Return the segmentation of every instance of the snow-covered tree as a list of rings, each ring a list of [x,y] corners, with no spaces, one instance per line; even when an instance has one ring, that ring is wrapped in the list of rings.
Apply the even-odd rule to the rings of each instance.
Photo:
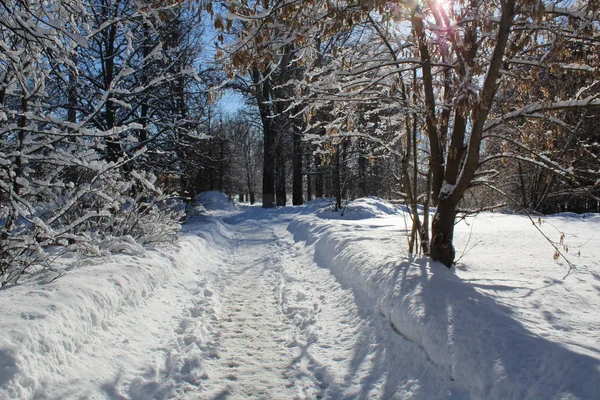
[[[283,39],[291,30],[285,28],[284,20],[288,17],[278,1],[225,3],[221,6],[226,11],[214,13],[215,26],[218,30],[229,32],[234,38],[231,43],[221,45],[217,55],[221,59],[230,78],[237,76],[246,77],[250,87],[245,93],[251,94],[259,111],[263,127],[264,148],[262,196],[263,206],[285,205],[287,201],[286,166],[286,147],[291,148],[292,162],[292,181],[293,203],[298,205],[303,203],[302,145],[301,134],[304,127],[298,109],[292,106],[291,101],[294,88],[293,82],[302,76],[303,70],[301,63],[302,51],[292,44],[293,40]],[[270,21],[263,29],[257,25],[263,17]],[[232,87],[240,87],[234,83]]]
[[[159,29],[163,20],[160,13],[175,9],[176,5],[161,5],[159,9],[144,3],[98,1],[87,3],[72,1],[11,1],[2,3],[0,11],[0,135],[1,144],[0,163],[1,222],[0,235],[0,278],[2,285],[16,282],[21,275],[50,265],[53,258],[67,249],[99,254],[104,249],[121,249],[113,244],[124,237],[132,237],[142,243],[170,239],[177,230],[177,213],[163,203],[164,196],[152,171],[136,172],[134,162],[147,148],[141,132],[157,134],[156,126],[150,128],[138,113],[150,93],[181,77],[184,70],[170,67],[180,61],[169,59],[169,46],[164,46]],[[148,41],[139,35],[140,29],[157,38],[152,51],[148,51]],[[165,65],[152,79],[143,79],[139,76],[158,65]]]
[[[509,109],[501,107],[502,96],[498,95],[502,88],[530,79],[522,71],[576,70],[598,72],[598,4],[594,1],[493,0],[484,2],[476,0],[379,1],[363,0],[336,2],[314,0],[303,2],[279,2],[241,9],[231,3],[229,18],[243,20],[245,25],[244,33],[234,49],[241,65],[248,59],[267,65],[277,64],[286,47],[293,43],[297,56],[309,69],[304,87],[314,94],[303,100],[318,105],[307,108],[312,115],[324,101],[344,102],[347,111],[338,113],[328,124],[337,137],[353,134],[358,107],[351,105],[369,100],[383,108],[394,92],[396,114],[394,124],[397,132],[412,133],[413,147],[420,130],[423,138],[420,147],[412,151],[413,157],[419,152],[426,153],[430,179],[431,200],[437,209],[431,226],[431,242],[422,234],[423,244],[432,258],[450,267],[454,260],[453,233],[460,202],[468,191],[478,185],[488,184],[497,171],[488,167],[492,161],[509,155],[485,152],[486,143],[495,140],[508,140],[504,126],[513,121],[536,119],[564,122],[556,112],[587,109],[600,106],[600,100],[594,90],[596,77],[550,99],[531,97]],[[367,38],[360,38],[361,30],[355,30],[352,37],[360,46],[346,47],[333,54],[334,66],[328,69],[320,63],[321,54],[314,50],[320,41],[343,30],[368,25]],[[573,172],[555,160],[544,159],[542,165],[565,177]],[[587,48],[586,57],[568,58],[564,56],[578,46]],[[541,164],[531,152],[525,157],[528,162]],[[398,139],[392,138],[385,144],[392,150]],[[417,129],[410,128],[411,115],[417,123]],[[315,65],[315,74],[309,71]]]

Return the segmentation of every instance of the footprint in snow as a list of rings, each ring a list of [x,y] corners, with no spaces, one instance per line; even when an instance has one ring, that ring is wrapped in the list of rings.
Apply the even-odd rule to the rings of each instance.
[[[231,381],[237,381],[238,379],[237,375],[233,374],[227,374],[225,378]]]

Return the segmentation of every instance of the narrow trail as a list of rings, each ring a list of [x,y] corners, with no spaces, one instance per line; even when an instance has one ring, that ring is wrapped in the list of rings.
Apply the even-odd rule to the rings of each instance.
[[[371,319],[379,315],[370,312],[365,316],[358,310],[351,290],[344,288],[335,279],[328,269],[317,266],[305,244],[295,243],[282,218],[260,219],[245,219],[235,225],[236,239],[229,259],[221,270],[213,296],[216,320],[211,340],[213,350],[205,353],[203,364],[205,373],[199,398],[208,399],[308,399],[331,398],[390,398],[397,395],[393,377],[395,350],[382,345],[388,338],[381,337],[381,331],[394,335],[392,330],[374,326],[385,322]]]
[[[280,262],[273,235],[264,240],[265,232],[241,226],[240,237],[234,248],[227,267],[222,272],[220,297],[218,331],[218,349],[206,366],[210,379],[206,386],[208,398],[234,397],[239,398],[294,398],[298,393],[295,383],[290,377],[293,372],[296,355],[293,340],[293,327],[284,315],[278,297],[279,275],[275,269]]]

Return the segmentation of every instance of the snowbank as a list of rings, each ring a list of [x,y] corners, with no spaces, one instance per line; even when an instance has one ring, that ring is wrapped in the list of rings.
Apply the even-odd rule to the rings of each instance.
[[[216,212],[223,212],[234,211],[238,209],[235,206],[228,198],[225,194],[221,192],[211,191],[206,191],[208,192],[203,192],[194,197],[195,204],[201,205],[206,210],[214,214]]]
[[[348,205],[346,214],[350,217],[354,219],[351,215],[356,213],[362,219],[378,217],[398,214],[399,210],[393,206],[385,202],[381,199],[377,197],[366,197],[368,198],[363,198],[353,201]]]
[[[189,339],[191,321],[198,310],[188,310],[191,315],[188,322],[183,321],[176,328],[187,332],[188,336],[161,350],[154,342],[160,335],[169,336],[164,332],[155,332],[171,329],[170,310],[177,308],[182,297],[193,288],[198,305],[209,292],[191,286],[200,285],[201,277],[216,268],[223,257],[219,255],[219,246],[228,240],[230,233],[224,225],[217,221],[205,219],[201,232],[197,227],[194,235],[184,235],[177,247],[150,250],[140,256],[119,255],[86,260],[61,259],[62,270],[48,273],[47,279],[23,280],[21,284],[0,291],[0,398],[70,398],[81,396],[82,386],[89,385],[89,395],[93,396],[101,386],[109,398],[120,398],[117,381],[114,387],[105,382],[120,376],[118,359],[125,364],[138,365],[140,370],[151,369],[156,373],[142,373],[137,377],[127,377],[132,383],[128,399],[165,398],[174,395],[174,385],[158,385],[157,373],[168,376],[170,382],[200,379],[202,373],[196,348],[202,340]],[[130,343],[125,354],[118,353],[103,338],[104,332],[108,341],[120,336],[123,343]],[[154,366],[156,351],[169,351],[169,365]],[[69,382],[69,377],[85,375],[81,370],[87,370],[90,383]],[[62,386],[64,392],[58,393],[48,391]],[[78,389],[71,394],[70,388],[75,385]],[[115,370],[106,370],[106,365],[111,365]],[[187,286],[188,291],[182,291],[180,286]],[[197,326],[199,337],[203,327]],[[65,275],[54,280],[57,273]]]
[[[400,210],[384,202],[380,198],[372,196],[358,199],[342,204],[342,209],[334,212],[335,199],[318,199],[306,203],[302,212],[305,214],[314,212],[318,217],[327,219],[350,220],[360,220],[380,217],[399,214]]]
[[[448,390],[459,398],[488,399],[594,399],[600,392],[600,343],[598,336],[598,315],[574,320],[562,328],[572,331],[570,347],[560,338],[539,327],[554,315],[544,302],[559,304],[563,313],[595,313],[590,309],[579,309],[583,303],[567,305],[568,293],[544,291],[555,278],[557,266],[550,256],[540,262],[543,268],[530,264],[526,254],[521,256],[521,263],[510,265],[502,263],[507,247],[492,247],[500,244],[511,245],[508,240],[516,240],[527,244],[523,251],[533,251],[532,259],[540,259],[546,248],[526,217],[491,215],[479,217],[484,223],[476,222],[482,232],[472,240],[480,239],[478,249],[494,248],[495,253],[482,252],[483,257],[472,257],[468,264],[461,265],[466,270],[489,269],[490,264],[498,263],[501,268],[486,278],[487,285],[476,285],[466,281],[453,271],[423,258],[404,258],[405,252],[402,248],[405,223],[403,217],[392,212],[365,212],[381,218],[357,222],[324,220],[324,212],[315,213],[296,216],[287,228],[297,241],[313,246],[315,262],[322,267],[330,269],[342,284],[353,289],[357,304],[367,313],[376,308],[401,338],[422,350],[424,362],[433,363],[446,373]],[[510,283],[523,281],[524,269],[533,269],[541,282],[538,288],[527,291]],[[595,262],[584,267],[595,269],[591,277],[600,280],[598,258],[593,245],[585,249]],[[369,210],[386,210],[387,205],[377,204],[380,200],[370,199],[356,202],[368,205]],[[457,228],[457,242],[462,245],[473,226]],[[586,228],[591,232],[600,228],[600,219],[587,217]],[[599,299],[597,287],[584,300],[597,305]],[[589,291],[574,279],[567,282],[576,289]],[[573,215],[548,218],[552,223]],[[583,238],[588,233],[569,226]],[[476,281],[476,275],[464,272],[470,280]],[[510,298],[504,294],[513,290],[516,295]],[[415,370],[419,370],[419,360],[415,360]],[[576,337],[576,331],[585,331]]]

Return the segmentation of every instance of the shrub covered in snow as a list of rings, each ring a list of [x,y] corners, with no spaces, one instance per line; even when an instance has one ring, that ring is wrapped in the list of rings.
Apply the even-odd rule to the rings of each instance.
[[[148,56],[138,57],[140,40],[134,43],[132,31],[157,32],[149,14],[142,17],[143,10],[132,2],[114,2],[108,5],[85,4],[81,2],[52,0],[32,3],[9,2],[2,14],[0,44],[0,133],[0,285],[14,283],[23,275],[48,267],[61,252],[74,250],[99,255],[103,249],[125,249],[132,240],[139,244],[171,239],[178,228],[179,210],[162,206],[165,196],[155,185],[155,176],[150,172],[140,172],[140,160],[147,150],[150,127],[140,123],[137,108],[142,107],[137,100],[146,96],[130,96],[133,86],[138,94],[164,84],[174,77],[166,71],[160,71],[161,77],[143,86],[133,76],[136,68],[148,72],[165,55],[160,46]],[[109,35],[106,29],[116,29]]]
[[[124,251],[132,254],[133,249],[145,244],[172,240],[179,229],[180,208],[165,205],[166,196],[154,185],[155,177],[151,174],[132,171],[125,174],[113,163],[97,160],[93,168],[62,168],[53,177],[54,183],[42,175],[37,180],[34,172],[16,188],[2,181],[2,186],[10,196],[0,209],[0,285],[4,285],[17,282],[22,275],[34,273],[50,266],[55,258],[66,251],[75,251],[96,256],[107,251]],[[67,180],[78,173],[77,184]]]

